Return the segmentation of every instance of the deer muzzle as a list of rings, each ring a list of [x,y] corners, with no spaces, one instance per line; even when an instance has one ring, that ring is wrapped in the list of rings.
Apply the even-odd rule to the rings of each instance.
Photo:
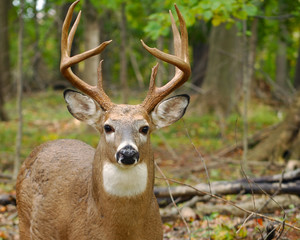
[[[131,146],[129,145],[127,145],[119,150],[116,155],[116,159],[119,164],[130,165],[136,164],[138,162],[139,158],[139,152]]]

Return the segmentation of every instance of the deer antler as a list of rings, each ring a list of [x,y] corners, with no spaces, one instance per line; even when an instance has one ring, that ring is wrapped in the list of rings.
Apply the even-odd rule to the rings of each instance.
[[[141,105],[149,112],[151,112],[159,102],[173,91],[179,87],[188,80],[191,70],[189,62],[188,49],[188,36],[185,22],[179,10],[175,3],[175,7],[180,24],[180,29],[181,35],[180,35],[175,23],[175,21],[171,11],[169,11],[172,24],[172,28],[174,41],[174,45],[175,55],[168,54],[161,51],[156,48],[151,48],[148,46],[141,40],[143,47],[150,53],[157,58],[176,66],[175,67],[175,75],[168,83],[161,87],[155,87],[155,79],[157,72],[158,68],[158,64],[152,68],[152,72],[150,81],[149,90],[145,99]]]
[[[70,81],[74,86],[86,94],[94,99],[104,110],[108,110],[110,108],[114,105],[106,94],[103,89],[102,83],[102,79],[101,68],[102,62],[101,60],[98,69],[98,82],[97,86],[92,86],[88,84],[82,80],[71,71],[71,66],[93,56],[101,53],[105,48],[112,40],[101,43],[98,47],[95,48],[74,56],[70,57],[71,48],[74,36],[78,25],[80,20],[81,10],[79,13],[70,31],[70,34],[68,34],[68,29],[69,29],[74,9],[79,0],[76,0],[70,7],[68,11],[62,27],[61,48],[61,57],[60,70],[64,77]]]

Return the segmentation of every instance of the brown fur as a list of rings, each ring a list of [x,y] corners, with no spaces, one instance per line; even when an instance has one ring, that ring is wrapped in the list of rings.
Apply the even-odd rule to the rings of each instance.
[[[116,145],[110,147],[106,142],[102,128],[103,124],[108,118],[118,120],[121,126],[128,126],[138,119],[146,119],[152,129],[153,127],[151,120],[145,110],[138,106],[117,105],[115,108],[105,113],[97,122],[101,135],[99,144],[96,150],[90,146],[78,140],[59,140],[46,143],[36,148],[24,162],[17,180],[17,205],[19,214],[20,230],[20,240],[35,239],[56,239],[73,239],[84,240],[88,239],[111,240],[162,240],[162,225],[157,203],[153,192],[154,176],[154,166],[149,135],[147,142],[141,145],[138,144],[141,162],[146,162],[148,171],[148,180],[146,189],[142,194],[132,197],[120,197],[109,195],[104,191],[102,181],[102,166],[106,161],[115,162],[113,156],[118,143],[122,138],[122,134],[118,135]],[[136,133],[132,133],[134,139]]]

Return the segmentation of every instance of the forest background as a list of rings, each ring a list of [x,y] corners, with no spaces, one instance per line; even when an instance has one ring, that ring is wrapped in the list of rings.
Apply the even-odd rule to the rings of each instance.
[[[114,102],[135,104],[141,102],[147,91],[151,69],[158,61],[143,49],[140,38],[150,46],[154,46],[167,52],[173,51],[168,10],[174,11],[175,1],[186,21],[189,35],[189,46],[192,75],[190,79],[177,93],[190,93],[191,103],[184,119],[169,128],[154,134],[152,138],[158,164],[169,178],[174,178],[191,185],[222,180],[229,180],[278,174],[299,169],[300,147],[300,0],[182,0],[174,1],[145,0],[141,1],[103,0],[82,0],[74,11],[82,10],[82,17],[72,47],[72,55],[91,49],[101,42],[112,39],[113,43],[99,56],[83,61],[72,70],[90,84],[95,84],[97,77],[97,69],[100,59],[104,59],[103,68],[104,87]],[[60,41],[62,22],[72,1],[54,0],[0,0],[0,139],[1,193],[14,197],[14,179],[20,164],[34,147],[46,141],[62,138],[74,138],[82,140],[96,147],[99,138],[93,130],[73,119],[67,111],[62,95],[63,89],[72,87],[59,73],[60,55]],[[243,226],[243,217],[218,211],[215,206],[211,212],[202,213],[200,205],[205,200],[199,199],[186,207],[186,196],[178,199],[181,209],[189,209],[192,213],[186,217],[190,230],[186,230],[184,223],[177,214],[164,224],[165,239],[206,239],[210,237],[214,239],[257,239],[262,236],[266,239],[266,229],[272,221],[263,217],[254,217]],[[17,239],[17,217],[14,207],[5,206],[1,211],[0,239]],[[300,189],[296,190],[284,197],[298,197],[285,206],[291,215],[282,218],[283,209],[272,208],[271,215],[288,221],[292,224],[299,222],[299,201]],[[171,79],[174,73],[174,67],[161,62],[156,82],[159,86]],[[286,227],[284,236],[290,239],[297,239],[300,231]],[[227,199],[246,201],[253,197],[241,194],[226,194]],[[279,236],[281,224],[275,221],[275,233]],[[164,181],[156,179],[157,186],[165,185]],[[279,186],[276,196],[284,193]],[[252,210],[258,213],[264,211],[256,209]],[[168,205],[165,209],[173,208]],[[217,200],[211,204],[218,204]],[[296,181],[300,178],[298,173]]]

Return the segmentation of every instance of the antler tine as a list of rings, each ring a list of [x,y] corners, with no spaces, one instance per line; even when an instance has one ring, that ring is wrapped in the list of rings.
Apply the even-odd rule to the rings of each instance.
[[[141,40],[143,46],[149,53],[158,58],[175,66],[175,74],[173,78],[167,83],[161,87],[156,87],[154,78],[155,78],[158,65],[155,66],[152,70],[151,81],[147,95],[145,99],[141,105],[149,112],[151,112],[159,102],[173,91],[181,86],[184,82],[188,80],[191,70],[189,62],[188,49],[188,36],[186,27],[185,22],[179,10],[175,3],[175,7],[180,24],[180,35],[176,26],[174,18],[170,10],[170,16],[172,24],[172,28],[174,43],[175,55],[168,54],[155,48],[151,48],[148,46]]]
[[[77,88],[86,94],[91,97],[105,110],[107,110],[113,106],[113,104],[110,99],[106,94],[103,89],[102,84],[102,76],[98,75],[98,82],[97,86],[92,86],[86,83],[73,73],[71,69],[71,66],[84,60],[91,57],[101,53],[105,48],[112,40],[103,42],[95,48],[74,56],[70,57],[71,48],[74,36],[78,25],[80,20],[81,10],[79,13],[71,29],[69,35],[68,32],[71,22],[74,9],[80,0],[76,0],[69,8],[66,17],[64,21],[62,29],[61,46],[61,59],[60,70],[64,77],[68,80]],[[99,65],[98,72],[101,72],[101,61]]]
[[[171,24],[173,35],[174,36],[173,39],[174,51],[176,56],[182,56],[182,53],[180,52],[181,48],[181,40],[180,35],[178,30],[172,13],[170,9],[169,11],[170,18],[171,20]]]
[[[180,28],[181,32],[182,46],[182,54],[185,59],[185,61],[189,62],[188,46],[188,34],[186,26],[186,24],[182,15],[175,3],[175,7],[177,14],[179,18]],[[187,37],[183,37],[183,36],[187,36]]]

